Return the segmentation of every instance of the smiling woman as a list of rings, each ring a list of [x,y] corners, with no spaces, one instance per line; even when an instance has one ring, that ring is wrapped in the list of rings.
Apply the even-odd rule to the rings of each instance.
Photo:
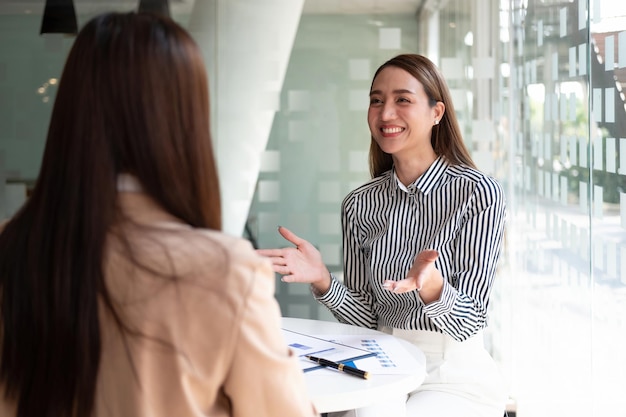
[[[483,346],[483,330],[487,325],[487,311],[504,233],[505,207],[503,190],[495,180],[476,170],[463,142],[446,83],[433,63],[421,55],[406,54],[397,56],[386,62],[376,71],[371,85],[368,118],[371,136],[370,157],[371,180],[347,194],[342,203],[344,278],[343,283],[327,271],[319,251],[311,244],[282,226],[278,232],[296,247],[258,250],[261,254],[271,258],[275,271],[283,275],[282,281],[308,283],[316,299],[328,308],[340,322],[382,330],[407,340],[426,353],[428,375],[422,386],[408,397],[355,411],[359,417],[387,415],[500,417],[505,410],[506,395],[497,366]]]

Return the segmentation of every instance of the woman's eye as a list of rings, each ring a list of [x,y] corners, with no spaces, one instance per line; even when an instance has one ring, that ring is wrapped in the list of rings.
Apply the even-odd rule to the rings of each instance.
[[[383,103],[381,102],[383,101],[377,98],[371,98],[370,101],[370,105],[377,104]]]
[[[408,99],[403,97],[402,97],[400,97],[396,100],[399,102],[407,103],[411,101],[409,100]]]

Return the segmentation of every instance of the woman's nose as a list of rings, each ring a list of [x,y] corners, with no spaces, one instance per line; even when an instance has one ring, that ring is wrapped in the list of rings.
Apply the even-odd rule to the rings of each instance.
[[[381,119],[384,120],[389,120],[395,118],[396,113],[393,105],[385,103],[381,111]]]

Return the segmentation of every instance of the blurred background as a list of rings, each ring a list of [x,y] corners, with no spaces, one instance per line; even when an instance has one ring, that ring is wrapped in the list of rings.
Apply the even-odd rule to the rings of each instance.
[[[506,187],[508,211],[506,242],[493,294],[488,334],[490,350],[504,371],[516,413],[522,417],[565,416],[626,416],[626,123],[626,2],[613,0],[169,0],[166,7],[171,16],[190,31],[202,48],[210,79],[213,132],[221,178],[225,232],[245,237],[258,247],[285,246],[275,229],[282,224],[318,246],[329,268],[341,275],[340,203],[346,192],[368,180],[367,158],[370,138],[366,120],[369,87],[374,70],[387,59],[404,51],[425,54],[441,68],[448,81],[466,141],[479,168],[498,179]],[[0,0],[0,219],[8,218],[22,205],[37,178],[50,115],[63,64],[74,38],[71,33],[42,33],[46,3],[72,3],[77,28],[99,12],[136,10],[141,0]],[[286,285],[277,280],[276,294],[284,316],[334,320],[330,314],[313,300],[306,285]]]

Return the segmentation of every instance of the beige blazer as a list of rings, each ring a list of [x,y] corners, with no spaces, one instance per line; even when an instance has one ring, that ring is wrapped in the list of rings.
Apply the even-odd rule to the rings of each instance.
[[[105,278],[121,318],[129,327],[130,332],[123,336],[114,324],[113,318],[101,302],[100,311],[102,354],[96,394],[95,417],[197,417],[201,416],[308,417],[317,415],[307,394],[301,370],[282,337],[279,307],[274,297],[275,279],[269,261],[257,255],[247,241],[216,232],[191,228],[166,213],[143,193],[121,193],[120,204],[127,215],[138,222],[138,226],[123,226],[129,245],[112,233],[108,243]],[[129,260],[131,255],[139,266]]]

